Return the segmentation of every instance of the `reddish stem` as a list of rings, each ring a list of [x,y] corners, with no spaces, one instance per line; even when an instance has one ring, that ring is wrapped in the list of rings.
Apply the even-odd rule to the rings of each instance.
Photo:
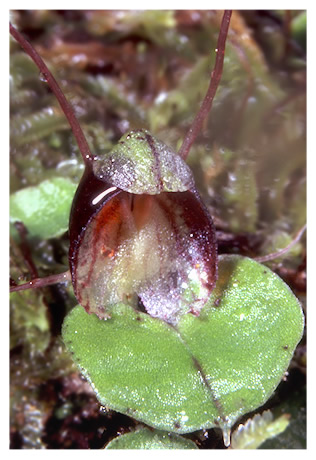
[[[68,271],[58,274],[52,275],[42,278],[36,278],[26,283],[10,287],[10,292],[15,292],[23,290],[41,288],[50,285],[63,282],[71,281],[71,277],[69,269]]]
[[[297,233],[293,239],[286,247],[281,249],[281,250],[275,252],[264,256],[260,256],[253,259],[261,263],[270,261],[282,256],[288,252],[300,239],[304,233],[306,229],[306,223]]]
[[[185,137],[182,145],[178,153],[185,160],[189,153],[191,147],[201,129],[203,122],[211,109],[213,100],[215,96],[222,74],[226,40],[228,32],[232,11],[230,10],[226,10],[223,15],[217,43],[215,65],[211,75],[211,78],[208,90],[200,108],[194,120]]]
[[[80,150],[84,162],[87,167],[94,158],[91,152],[86,139],[72,107],[67,100],[64,94],[53,76],[42,59],[34,48],[22,35],[10,22],[10,33],[34,62],[35,63],[57,99],[70,125]]]

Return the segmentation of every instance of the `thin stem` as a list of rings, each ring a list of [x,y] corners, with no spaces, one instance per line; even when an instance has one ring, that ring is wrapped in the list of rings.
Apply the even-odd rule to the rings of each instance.
[[[18,221],[14,223],[14,225],[18,232],[21,240],[19,246],[23,255],[24,260],[27,266],[29,271],[32,278],[37,278],[38,274],[37,269],[33,261],[31,252],[28,244],[27,237],[27,233],[28,233],[27,229],[23,223],[19,221]]]
[[[71,127],[73,133],[86,166],[90,164],[94,157],[91,152],[89,146],[79,123],[76,117],[73,109],[69,103],[57,82],[42,59],[34,48],[22,35],[10,22],[10,32],[24,50],[35,63],[57,99]]]
[[[300,239],[305,231],[307,226],[306,227],[306,223],[297,233],[291,242],[284,248],[280,250],[270,254],[263,256],[254,258],[254,260],[261,263],[270,261],[280,257],[281,256],[287,253]]]
[[[204,121],[211,109],[213,100],[215,96],[222,75],[226,41],[232,12],[231,10],[226,10],[223,15],[217,43],[216,54],[216,59],[214,68],[211,74],[211,78],[208,90],[200,108],[194,120],[185,137],[182,145],[178,153],[185,160],[189,153],[191,147],[193,143],[200,131]]]
[[[291,47],[291,42],[290,44],[291,38],[291,32],[292,12],[289,10],[285,10],[284,22],[283,25],[284,45],[284,61],[285,61],[290,51]]]
[[[52,275],[42,278],[36,278],[26,283],[15,286],[11,286],[10,288],[10,292],[15,292],[29,289],[33,289],[45,287],[49,285],[65,282],[71,281],[71,275],[69,269],[68,271],[58,274]]]

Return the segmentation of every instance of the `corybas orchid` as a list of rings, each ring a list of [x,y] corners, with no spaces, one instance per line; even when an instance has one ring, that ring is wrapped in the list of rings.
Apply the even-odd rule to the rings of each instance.
[[[251,228],[245,257],[235,253],[244,251],[237,235],[224,232],[235,221],[229,199],[239,208],[241,221],[256,211],[243,197],[248,194],[254,204],[254,168],[247,153],[247,144],[239,151],[238,143],[230,152],[218,129],[218,125],[231,134],[229,117],[218,117],[218,107],[222,110],[222,97],[236,82],[237,116],[249,120],[248,103],[253,105],[252,84],[248,84],[245,96],[235,76],[227,77],[239,60],[246,68],[251,83],[256,72],[239,42],[239,31],[234,19],[225,60],[225,71],[215,110],[207,120],[223,72],[225,47],[232,11],[216,14],[216,27],[221,23],[218,36],[205,16],[199,29],[193,21],[188,30],[188,43],[193,29],[199,31],[198,47],[205,36],[205,53],[209,52],[208,39],[212,34],[215,63],[205,97],[185,136],[176,115],[186,96],[186,81],[176,97],[169,87],[169,68],[186,69],[185,55],[178,56],[178,44],[184,36],[182,26],[175,29],[180,40],[174,44],[175,63],[168,55],[168,66],[164,67],[166,44],[156,49],[157,34],[145,53],[160,65],[150,68],[144,82],[159,79],[157,86],[148,91],[142,79],[143,48],[148,43],[142,38],[140,47],[133,31],[123,38],[124,46],[133,42],[132,53],[119,42],[116,59],[110,54],[113,28],[110,33],[94,29],[85,36],[77,21],[61,35],[62,48],[76,58],[67,62],[67,78],[60,72],[64,92],[83,91],[73,103],[80,120],[40,55],[57,68],[61,58],[60,42],[53,44],[56,34],[55,23],[48,34],[45,26],[32,46],[13,25],[10,32],[28,56],[13,41],[11,93],[18,89],[12,114],[16,123],[11,131],[12,150],[18,158],[23,157],[25,144],[30,143],[33,154],[39,143],[29,142],[44,113],[40,168],[32,167],[31,174],[49,166],[48,175],[31,178],[11,199],[12,247],[16,252],[12,266],[11,291],[42,287],[50,284],[72,282],[52,289],[12,295],[11,312],[19,325],[21,316],[28,326],[18,330],[12,357],[21,354],[21,335],[28,336],[31,360],[36,346],[40,357],[39,368],[49,367],[48,379],[59,383],[57,411],[49,401],[49,409],[52,413],[41,426],[46,434],[52,420],[63,418],[58,432],[64,433],[72,412],[77,414],[75,405],[61,409],[58,404],[73,392],[78,377],[88,380],[107,417],[112,431],[105,428],[108,437],[117,431],[111,414],[124,414],[133,419],[133,431],[136,421],[166,433],[189,434],[197,440],[211,428],[222,428],[225,447],[230,446],[230,433],[239,418],[265,404],[284,377],[304,329],[304,315],[299,301],[284,282],[271,270],[257,262],[267,262],[284,253],[298,241],[305,230],[305,225],[286,248],[266,256],[254,257],[258,250]],[[111,96],[107,85],[114,75],[105,68],[98,68],[101,49],[104,63],[108,59],[120,65],[125,58],[134,58],[132,73],[127,62],[119,76],[118,94],[128,106],[127,112],[120,112],[118,99],[112,101],[115,111],[111,114]],[[19,386],[32,381],[32,366],[21,373],[24,356],[15,362],[17,385],[13,384],[17,426],[32,405],[26,395],[21,411]],[[195,102],[200,101],[208,83],[199,90],[196,69],[203,63],[203,75],[208,75],[209,55],[197,60],[192,52],[192,59],[197,61],[190,73],[190,89],[196,90]],[[39,105],[39,111],[20,117],[19,101],[29,100],[31,88]],[[20,59],[31,68],[34,90],[24,75],[25,85],[19,85]],[[56,376],[55,365],[64,355],[70,364],[61,381]],[[191,147],[206,121],[213,132],[205,128],[190,160],[195,176],[186,162]],[[37,244],[44,243],[53,253],[54,267],[47,265],[50,256],[37,255]],[[24,275],[18,264],[25,262],[32,280],[24,284],[17,283]],[[47,134],[45,122],[49,114],[56,122]],[[124,16],[103,12],[103,19],[115,18],[120,22]],[[28,206],[39,207],[42,213],[35,211],[29,220]],[[90,52],[86,64],[81,61],[83,49]],[[39,276],[65,270],[69,262],[70,270],[43,278]],[[53,349],[49,330],[56,339],[58,350]],[[34,335],[27,335],[30,323],[35,322]],[[18,25],[29,35],[29,31],[16,15]],[[221,219],[217,213],[222,207],[228,217]],[[76,65],[88,65],[84,72],[77,71]],[[225,188],[226,179],[239,187]],[[33,302],[32,296],[45,298],[42,303]],[[46,97],[53,100],[53,106],[46,107]],[[148,16],[141,14],[141,24],[147,23]],[[228,248],[229,254],[223,254],[223,240]],[[216,219],[217,235],[209,209]],[[123,96],[125,84],[129,85],[127,97]],[[221,188],[211,189],[218,179]],[[194,101],[188,100],[190,115]],[[77,365],[81,376],[74,371],[73,364]],[[134,112],[147,114],[138,119]],[[165,94],[168,105],[162,110]],[[91,11],[82,14],[86,21]],[[165,131],[159,124],[164,118]],[[53,50],[56,61],[49,58]],[[91,27],[90,20],[81,24]],[[165,29],[168,44],[169,29]],[[62,110],[55,104],[54,95]],[[90,387],[82,391],[91,393]]]
[[[215,284],[217,276],[217,252],[215,232],[212,220],[201,200],[195,186],[192,174],[185,162],[165,145],[154,138],[145,129],[128,133],[106,157],[93,162],[93,169],[87,168],[74,198],[70,221],[70,266],[75,293],[81,305],[101,318],[108,316],[105,306],[123,301],[137,305],[139,298],[150,315],[174,324],[181,314],[189,312],[198,313],[206,302]]]
[[[103,319],[110,317],[111,307],[121,301],[131,304],[136,308],[140,304],[152,316],[173,324],[184,314],[189,312],[198,316],[214,287],[217,279],[217,247],[215,231],[211,217],[202,201],[195,185],[192,173],[184,160],[210,109],[221,77],[226,40],[232,11],[225,11],[223,17],[218,42],[216,61],[207,93],[201,107],[181,147],[179,155],[145,130],[136,130],[125,134],[111,152],[102,156],[92,154],[84,135],[71,107],[56,81],[39,55],[29,42],[10,23],[10,32],[34,61],[57,98],[69,122],[85,163],[85,170],[74,198],[70,217],[69,232],[70,243],[69,262],[74,292],[80,304],[88,311]]]

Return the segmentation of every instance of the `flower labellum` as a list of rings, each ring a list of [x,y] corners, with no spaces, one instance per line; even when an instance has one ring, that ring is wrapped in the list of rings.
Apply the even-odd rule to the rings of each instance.
[[[155,139],[147,130],[136,130],[124,135],[114,149],[106,155],[98,158],[85,171],[74,198],[70,220],[70,248],[69,257],[73,284],[77,299],[86,310],[104,319],[110,317],[111,306],[123,301],[137,307],[141,303],[148,314],[175,325],[183,314],[190,312],[198,315],[215,285],[217,277],[217,249],[215,231],[211,218],[197,192],[192,174],[186,163],[166,145]]]

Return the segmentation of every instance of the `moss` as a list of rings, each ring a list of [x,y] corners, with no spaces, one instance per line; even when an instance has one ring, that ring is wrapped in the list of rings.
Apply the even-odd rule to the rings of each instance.
[[[194,172],[198,188],[219,229],[234,243],[226,251],[235,252],[240,232],[247,232],[263,244],[277,228],[292,236],[306,219],[305,179],[306,163],[306,131],[305,56],[294,47],[284,54],[283,30],[277,22],[269,10],[264,17],[256,11],[233,13],[222,79],[209,119],[191,151],[188,161]],[[126,131],[140,128],[153,129],[156,137],[177,150],[180,146],[209,80],[221,15],[221,11],[157,11],[46,11],[26,10],[11,13],[14,22],[31,40],[61,83],[79,118],[92,149],[98,153],[109,151]],[[44,294],[39,292],[15,295],[12,300],[11,324],[12,366],[12,445],[36,448],[53,446],[52,438],[42,445],[44,430],[61,398],[60,387],[43,402],[40,391],[55,376],[61,386],[66,376],[75,375],[71,362],[58,347],[60,325],[65,314],[75,303],[71,287],[57,287]],[[10,189],[12,193],[24,188],[58,176],[68,177],[73,183],[78,183],[83,170],[81,157],[70,130],[62,117],[56,100],[40,77],[39,72],[11,38],[10,71],[11,125]],[[40,276],[65,270],[68,250],[68,239],[66,233],[60,237],[44,241],[28,238],[28,245]],[[30,276],[24,258],[14,242],[11,251],[12,279]],[[297,41],[303,43],[305,25],[296,16],[292,31]],[[296,269],[304,254],[303,243],[298,253],[288,261],[287,266]],[[29,443],[25,434],[33,427],[37,433]],[[129,419],[122,422],[126,428],[132,423]],[[209,440],[202,444],[215,448]],[[263,33],[270,28],[274,33]],[[58,446],[63,447],[61,436]]]

